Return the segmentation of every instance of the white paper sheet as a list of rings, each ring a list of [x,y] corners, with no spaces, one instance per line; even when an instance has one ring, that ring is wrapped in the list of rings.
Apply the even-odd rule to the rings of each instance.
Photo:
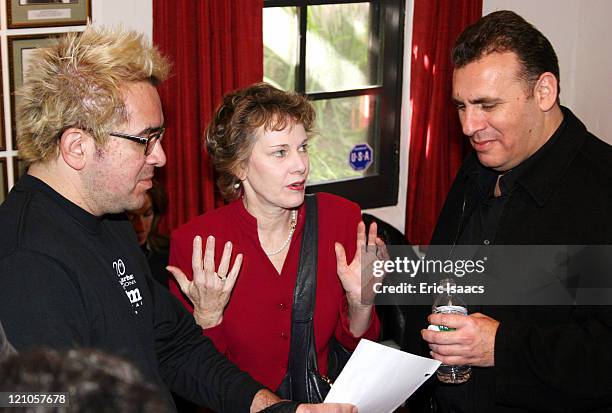
[[[329,403],[350,403],[357,406],[359,413],[391,413],[413,394],[439,367],[440,362],[435,360],[418,356],[388,347],[368,340],[362,339],[338,378],[333,385],[324,402]]]

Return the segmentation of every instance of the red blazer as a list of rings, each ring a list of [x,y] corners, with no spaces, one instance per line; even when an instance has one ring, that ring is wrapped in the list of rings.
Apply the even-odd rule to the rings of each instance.
[[[220,325],[203,331],[229,359],[270,389],[277,389],[286,372],[290,342],[292,298],[296,280],[305,211],[304,204],[299,209],[297,225],[284,265],[280,274],[276,270],[265,254],[259,243],[256,220],[245,208],[242,199],[193,219],[171,233],[170,264],[181,268],[188,278],[192,278],[191,259],[193,237],[200,234],[204,241],[211,234],[216,238],[215,260],[218,266],[225,241],[233,241],[233,256],[243,252],[244,258],[240,274]],[[320,373],[325,375],[327,371],[328,343],[333,335],[347,349],[354,349],[361,337],[354,337],[350,332],[347,311],[347,300],[336,272],[336,261],[333,242],[341,242],[346,249],[348,262],[352,261],[356,247],[356,229],[361,217],[360,208],[354,203],[331,194],[318,193],[318,264],[316,298],[314,317],[315,339]],[[370,327],[362,337],[374,340],[378,339],[380,328],[379,321],[374,310]],[[169,289],[193,312],[192,306],[180,291],[173,279]]]

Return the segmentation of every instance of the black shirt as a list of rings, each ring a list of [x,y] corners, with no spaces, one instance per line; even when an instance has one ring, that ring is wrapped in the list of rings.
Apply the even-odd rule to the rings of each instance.
[[[498,225],[510,194],[520,182],[521,177],[552,147],[565,128],[565,119],[548,141],[531,156],[511,170],[501,173],[478,163],[478,168],[470,174],[471,184],[477,187],[479,196],[472,212],[467,219],[458,239],[458,245],[485,245],[494,244]],[[501,195],[497,197],[494,196],[494,189],[499,176]]]
[[[64,198],[43,182],[27,174],[20,179],[0,208],[0,227],[4,231],[0,241],[0,316],[8,338],[19,351],[39,346],[61,349],[83,347],[99,349],[124,358],[134,363],[148,380],[158,385],[170,401],[168,387],[182,396],[219,411],[248,411],[255,394],[263,387],[237,368],[218,352],[210,340],[202,335],[193,318],[175,297],[153,280],[130,223],[123,215],[96,217]]]

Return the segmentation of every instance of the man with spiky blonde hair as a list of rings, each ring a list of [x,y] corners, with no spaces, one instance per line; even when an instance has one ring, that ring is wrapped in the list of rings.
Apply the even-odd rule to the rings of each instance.
[[[165,164],[166,158],[160,143],[164,133],[164,116],[155,86],[167,77],[169,69],[168,61],[138,33],[121,30],[106,30],[88,27],[83,33],[69,34],[60,38],[54,46],[36,51],[25,86],[19,91],[18,123],[20,156],[30,164],[28,173],[19,180],[0,208],[0,226],[4,233],[0,243],[0,316],[9,339],[19,351],[41,346],[56,348],[93,347],[131,360],[149,380],[158,385],[169,401],[169,388],[184,397],[219,411],[257,411],[268,408],[276,411],[350,411],[350,405],[309,406],[283,401],[229,362],[200,331],[185,308],[154,280],[124,211],[142,207],[155,169]]]

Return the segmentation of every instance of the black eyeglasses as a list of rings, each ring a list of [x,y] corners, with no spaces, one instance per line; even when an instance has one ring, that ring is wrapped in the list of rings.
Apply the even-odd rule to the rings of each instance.
[[[140,136],[117,132],[111,132],[109,135],[116,137],[127,139],[141,144],[145,145],[145,156],[150,155],[153,151],[156,144],[162,140],[165,132],[165,127],[160,127],[148,132],[147,136]]]

